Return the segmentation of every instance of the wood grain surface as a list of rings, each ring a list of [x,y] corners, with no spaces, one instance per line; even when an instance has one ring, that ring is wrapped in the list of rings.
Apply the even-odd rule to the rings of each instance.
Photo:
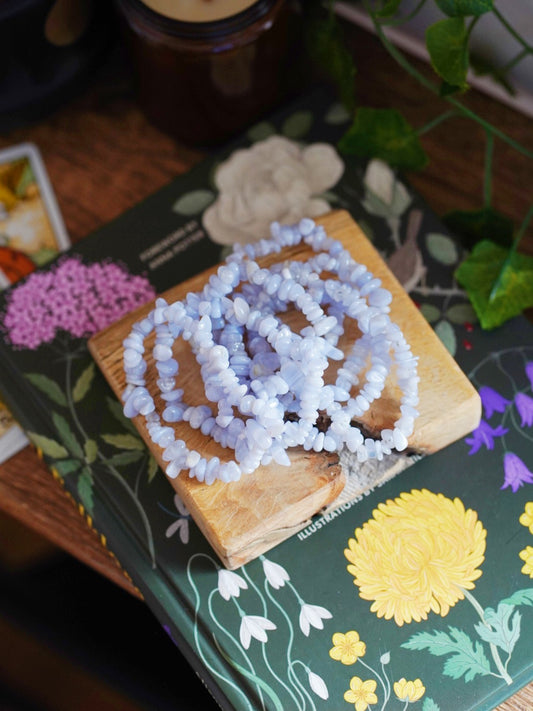
[[[336,456],[305,451],[301,448],[292,448],[288,450],[291,461],[290,470],[276,464],[261,467],[252,474],[242,476],[238,482],[225,483],[218,481],[209,486],[187,476],[186,471],[170,481],[225,566],[231,569],[248,562],[308,525],[310,517],[332,503],[342,490],[344,481]],[[391,318],[401,329],[419,363],[419,416],[409,443],[410,448],[423,453],[435,452],[470,432],[480,423],[481,401],[477,392],[359,227],[346,211],[336,211],[317,219],[329,236],[340,241],[358,262],[364,265],[392,293]],[[153,307],[153,303],[129,314],[90,339],[89,349],[119,399],[127,385],[123,365],[123,341],[129,334],[134,323],[145,317]],[[388,378],[383,394],[360,419],[360,423],[377,437],[383,428],[392,428],[400,415],[400,393],[394,378]],[[178,385],[185,389],[184,401],[196,404],[210,404],[205,395],[198,364],[189,346],[180,338],[174,344],[174,355],[180,366]],[[208,458],[216,456],[225,461],[232,459],[231,451],[225,450],[211,438],[182,422],[174,425],[175,437]],[[186,299],[187,294],[200,291],[217,270],[216,266],[170,289],[162,295],[169,304]],[[283,260],[307,261],[314,254],[309,246],[301,244],[296,247],[286,248],[279,254],[258,260],[262,268]],[[161,415],[166,403],[158,397],[156,381],[158,376],[151,353],[154,337],[146,342],[147,362],[146,384]],[[144,416],[137,416],[133,421],[159,464],[164,469],[163,450],[151,441]],[[359,334],[353,320],[346,319],[348,327],[338,345],[347,355]],[[283,321],[296,330],[300,315],[294,308],[283,315]],[[326,375],[326,382],[334,382],[336,368],[331,368]]]
[[[79,95],[47,118],[0,135],[0,148],[32,140],[40,149],[71,239],[76,241],[117,216],[192,166],[203,157],[201,152],[181,145],[151,126],[136,106],[132,93],[131,71],[119,48],[80,90]],[[139,594],[100,541],[31,448],[27,448],[0,466],[0,507],[29,527],[43,534],[86,563],[124,586],[133,594]],[[406,176],[437,214],[442,215],[452,209],[477,209],[483,204],[484,131],[462,118],[443,123],[420,138],[430,158],[429,166],[419,173],[410,173]],[[345,33],[358,67],[356,82],[358,101],[363,105],[400,108],[414,126],[421,127],[448,108],[444,101],[429,93],[397,66],[376,38],[362,30],[346,24]],[[532,167],[530,161],[500,141],[496,141],[494,156],[493,206],[519,224],[525,216],[531,200]],[[533,150],[532,120],[485,95],[472,90],[464,98],[465,103],[508,134]],[[498,711],[531,711],[533,707],[533,683],[498,707]],[[533,239],[530,229],[522,248],[533,255]],[[416,63],[421,72],[429,71],[424,65]]]

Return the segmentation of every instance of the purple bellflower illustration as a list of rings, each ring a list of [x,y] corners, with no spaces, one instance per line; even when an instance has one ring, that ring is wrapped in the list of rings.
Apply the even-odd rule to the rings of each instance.
[[[489,450],[494,449],[494,438],[504,436],[509,430],[500,425],[494,428],[489,425],[485,420],[481,420],[480,425],[472,432],[472,436],[465,440],[467,444],[471,446],[471,448],[468,454],[473,455],[476,453],[484,446]]]
[[[486,418],[490,419],[494,412],[504,413],[506,407],[512,403],[491,387],[487,386],[483,386],[479,389],[479,393],[484,409]]]
[[[516,394],[514,402],[521,418],[521,427],[529,426],[527,427],[533,426],[533,398],[524,393],[520,392]]]
[[[527,483],[529,484],[533,484],[533,474],[519,456],[511,452],[505,453],[504,462],[504,472],[505,474],[504,483],[501,488],[502,489],[510,487],[513,493],[516,493],[520,487]]]

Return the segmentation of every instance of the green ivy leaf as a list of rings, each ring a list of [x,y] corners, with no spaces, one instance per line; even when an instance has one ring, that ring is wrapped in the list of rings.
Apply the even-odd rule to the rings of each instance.
[[[196,215],[202,212],[212,203],[215,198],[213,191],[202,189],[198,189],[184,194],[172,205],[172,210],[177,213],[184,216],[191,216]]]
[[[352,126],[348,130],[339,142],[339,149],[347,154],[368,158],[380,158],[391,166],[409,170],[416,170],[424,167],[428,161],[417,134],[401,113],[394,109],[377,109],[362,107],[357,110]]]
[[[509,251],[490,241],[486,240],[478,243],[468,258],[460,265],[455,274],[457,280],[466,290],[483,328],[488,330],[497,327],[512,317],[520,314],[524,309],[533,306],[533,257],[514,252],[509,260]]]
[[[459,16],[478,16],[490,11],[493,9],[493,0],[436,0],[436,3],[441,10],[447,15],[452,17]]]
[[[52,401],[61,406],[66,407],[68,403],[65,395],[55,381],[51,380],[48,376],[38,373],[27,373],[26,377],[31,383],[33,385],[47,395]]]
[[[494,62],[487,58],[475,54],[471,52],[470,57],[470,65],[474,72],[478,76],[489,76],[493,81],[501,86],[511,96],[516,96],[516,90],[509,80],[507,74],[494,64]]]
[[[138,432],[136,428],[131,419],[126,417],[123,412],[123,407],[121,403],[115,398],[107,397],[106,402],[109,410],[113,416],[122,426],[125,429],[134,435],[138,435]]]
[[[351,115],[355,107],[355,100],[354,81],[356,70],[353,59],[344,42],[342,29],[333,12],[329,12],[326,19],[320,11],[310,18],[307,28],[306,36],[306,42],[309,55],[320,70],[324,71],[336,87],[341,101]]]
[[[492,241],[505,247],[512,245],[514,228],[511,220],[490,207],[486,207],[473,211],[464,211],[458,210],[449,212],[444,218],[445,225],[460,237],[464,246],[470,249],[478,242],[484,239]]]
[[[96,441],[92,439],[88,439],[90,440],[86,440],[84,444],[85,460],[88,464],[92,464],[96,459],[98,452],[98,447]]]
[[[381,9],[375,13],[376,17],[387,18],[395,15],[401,4],[402,0],[384,0]]]
[[[86,510],[90,513],[92,513],[94,507],[93,486],[93,479],[91,470],[88,467],[84,467],[78,479],[77,486],[78,494],[81,502]]]
[[[459,303],[453,305],[446,310],[445,317],[452,323],[462,325],[468,323],[472,324],[477,322],[477,316],[471,304],[467,302]]]
[[[61,440],[71,454],[80,459],[84,459],[84,453],[81,447],[72,431],[68,422],[63,416],[53,411],[52,416],[52,420],[57,431],[58,431]]]
[[[294,113],[285,120],[281,128],[281,133],[286,137],[292,139],[299,139],[304,137],[309,131],[313,122],[313,114],[309,111],[299,111]]]
[[[426,43],[432,66],[436,73],[449,84],[463,89],[467,87],[466,78],[469,63],[468,48],[468,32],[462,17],[451,17],[438,21],[426,29]]]
[[[428,233],[426,236],[426,245],[429,253],[434,259],[444,265],[449,266],[455,264],[459,260],[459,256],[457,246],[453,240],[448,235],[436,233]]]
[[[457,349],[457,342],[455,332],[453,328],[449,322],[445,320],[441,320],[434,329],[435,332],[451,355],[454,357]]]
[[[71,459],[67,459],[54,462],[54,466],[57,470],[63,477],[68,475],[78,470],[81,465],[79,460]]]
[[[103,434],[102,439],[107,443],[117,448],[127,450],[145,450],[145,445],[143,441],[140,437],[129,434],[113,434],[111,435]]]
[[[28,431],[27,434],[32,443],[41,450],[43,454],[54,459],[66,459],[69,455],[68,451],[58,442],[42,435]]]
[[[83,372],[78,379],[73,388],[72,395],[74,402],[78,402],[83,399],[89,390],[95,375],[95,364],[93,361]]]
[[[153,455],[150,455],[148,463],[148,482],[151,483],[157,473],[159,469],[159,465]]]

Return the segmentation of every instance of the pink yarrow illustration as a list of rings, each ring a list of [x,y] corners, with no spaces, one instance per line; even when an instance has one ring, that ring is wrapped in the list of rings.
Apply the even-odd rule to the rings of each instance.
[[[22,284],[12,290],[3,321],[3,326],[12,345],[19,348],[36,349],[42,344],[51,342],[59,331],[64,331],[75,337],[87,337],[106,327],[126,313],[155,297],[155,290],[145,277],[130,274],[122,265],[111,262],[84,264],[76,257],[69,257],[60,261],[48,271],[34,273]]]

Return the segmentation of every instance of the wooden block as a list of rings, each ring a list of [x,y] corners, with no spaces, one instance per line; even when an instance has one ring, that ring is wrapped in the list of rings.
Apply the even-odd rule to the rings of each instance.
[[[235,568],[253,559],[307,525],[310,517],[332,503],[342,490],[345,481],[335,454],[307,452],[300,448],[289,450],[292,465],[288,468],[275,465],[261,468],[237,482],[226,484],[217,481],[210,487],[182,474],[170,482],[226,567]],[[420,394],[419,415],[414,433],[409,441],[410,448],[425,453],[435,452],[471,431],[479,422],[481,406],[478,394],[379,255],[347,212],[337,211],[318,219],[330,236],[341,241],[359,263],[363,263],[392,293],[391,318],[400,326],[415,355],[419,355]],[[151,310],[153,304],[147,304],[91,338],[88,347],[119,399],[126,385],[122,361],[123,350],[122,343],[134,323]],[[180,366],[178,383],[185,391],[184,400],[195,405],[207,403],[197,363],[187,343],[180,339],[173,347]],[[392,381],[387,384],[382,396],[360,420],[365,428],[374,433],[390,426],[399,416],[399,391]],[[208,457],[216,455],[223,460],[231,459],[231,453],[185,423],[175,425],[176,437],[186,440],[190,448],[198,450]],[[210,275],[216,271],[216,266],[167,291],[163,296],[170,303],[201,289]],[[161,449],[149,440],[143,417],[136,417],[134,423],[162,467]],[[281,258],[307,259],[312,251],[305,245],[285,249]],[[146,380],[148,389],[155,396],[156,369],[149,358]],[[346,352],[359,332],[355,324],[342,337],[340,345]],[[296,312],[283,315],[284,321],[297,323],[302,315]],[[279,260],[280,254],[261,259],[263,267]],[[328,369],[329,380],[334,379],[335,369]]]

